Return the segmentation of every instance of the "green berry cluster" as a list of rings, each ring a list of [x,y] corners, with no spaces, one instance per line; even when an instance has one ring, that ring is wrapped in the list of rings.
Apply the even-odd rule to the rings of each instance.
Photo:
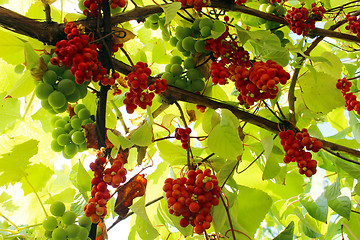
[[[149,29],[156,30],[160,28],[162,32],[162,36],[163,40],[168,41],[169,41],[170,37],[170,34],[168,29],[165,25],[165,17],[161,17],[162,12],[158,14],[154,14],[149,16],[145,22],[144,25],[145,28]]]
[[[167,80],[167,84],[170,85],[193,92],[198,92],[204,89],[205,85],[201,71],[197,67],[196,69],[194,58],[190,57],[184,60],[179,56],[175,55],[170,58],[170,64],[166,65],[165,72],[162,76],[162,78]],[[183,70],[186,69],[186,71]]]
[[[64,112],[68,107],[68,102],[74,103],[83,98],[87,95],[87,86],[90,82],[86,82],[80,85],[75,82],[75,77],[71,73],[70,69],[64,66],[61,67],[51,64],[50,60],[51,56],[49,55],[43,55],[42,57],[47,65],[47,71],[44,73],[41,81],[35,81],[36,85],[35,92],[36,96],[41,100],[41,104],[43,108],[54,114]]]
[[[88,237],[91,226],[91,221],[89,217],[83,216],[79,217],[73,212],[69,210],[65,212],[65,206],[63,202],[59,201],[56,201],[51,204],[50,209],[51,215],[47,216],[45,220],[43,221],[42,225],[45,230],[45,236],[47,239],[60,240],[85,240],[90,238]],[[79,220],[76,223],[76,218]]]
[[[56,152],[61,152],[65,158],[70,159],[74,157],[77,152],[83,151],[87,149],[86,140],[84,135],[84,131],[82,126],[94,122],[91,118],[90,111],[86,108],[84,104],[77,104],[74,107],[75,116],[74,114],[71,118],[69,116],[61,117],[57,116],[52,119],[52,124],[54,128],[52,134],[53,140],[51,144],[52,150]]]

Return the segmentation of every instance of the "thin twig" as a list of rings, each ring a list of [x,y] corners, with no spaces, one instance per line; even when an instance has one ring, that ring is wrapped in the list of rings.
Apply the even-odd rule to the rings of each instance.
[[[233,240],[236,240],[234,229],[231,218],[229,210],[223,198],[222,194],[220,194],[220,198],[222,202],[224,207],[227,214],[228,219],[232,234],[233,238]]]
[[[47,1],[45,0],[41,0],[43,4],[45,9],[46,21],[47,23],[51,23],[52,22],[51,15],[51,9]]]
[[[107,230],[108,231],[116,225],[121,221],[125,219],[134,214],[134,212],[129,212],[128,214],[123,217],[119,216],[116,220]],[[155,203],[159,201],[165,197],[161,196],[151,201],[146,204],[145,203],[145,207],[146,207]]]
[[[127,52],[124,48],[120,48],[121,50],[124,54],[128,60],[131,66],[134,66],[134,64],[131,58]]]
[[[354,163],[355,164],[360,165],[360,162],[344,157],[339,154],[339,153],[331,151],[330,149],[323,147],[324,150],[335,156],[348,162]]]
[[[116,114],[117,118],[121,123],[123,127],[126,134],[130,133],[129,132],[129,129],[126,124],[124,120],[123,116],[121,112],[118,108],[113,100],[110,101],[110,102],[113,107],[114,110]]]

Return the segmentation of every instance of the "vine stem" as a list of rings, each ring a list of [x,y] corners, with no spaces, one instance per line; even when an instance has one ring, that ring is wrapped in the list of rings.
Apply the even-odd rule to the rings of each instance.
[[[121,123],[123,127],[126,134],[130,133],[129,132],[129,128],[127,127],[122,114],[120,110],[118,108],[113,100],[110,100],[111,105],[112,105],[115,112],[117,116],[117,119],[120,120]]]
[[[124,54],[128,60],[132,67],[133,65],[134,67],[134,64],[131,58],[128,53],[124,48],[120,48],[121,50]]]
[[[48,2],[45,0],[41,0],[41,1],[43,4],[45,9],[46,21],[47,23],[51,23],[52,22],[51,15],[51,9]]]
[[[229,210],[223,198],[222,194],[220,194],[220,198],[222,202],[224,207],[227,214],[228,219],[232,234],[233,238],[233,240],[236,240],[235,233],[232,222]]]
[[[43,204],[37,192],[33,186],[30,182],[26,175],[25,174],[24,172],[25,177],[24,175],[24,177],[26,181],[32,189],[36,196],[46,216],[47,217],[48,217],[48,213],[47,213]]]
[[[6,220],[8,222],[15,227],[18,232],[20,228],[13,222],[8,218],[0,212],[0,216]]]

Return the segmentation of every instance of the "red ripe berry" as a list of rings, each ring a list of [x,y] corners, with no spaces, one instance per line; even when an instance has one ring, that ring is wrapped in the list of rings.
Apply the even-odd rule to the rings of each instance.
[[[185,227],[184,228],[188,226],[189,224],[189,223],[188,219],[184,218],[183,217],[180,221],[180,223],[181,227]]]
[[[189,210],[194,213],[195,213],[199,212],[200,208],[199,204],[195,202],[192,202],[189,206]]]
[[[173,205],[173,210],[176,212],[181,212],[182,208],[183,205],[181,203],[177,202],[176,201]]]
[[[202,226],[203,225],[197,224],[199,225],[196,225],[194,229],[195,233],[200,234],[202,234],[204,230]]]

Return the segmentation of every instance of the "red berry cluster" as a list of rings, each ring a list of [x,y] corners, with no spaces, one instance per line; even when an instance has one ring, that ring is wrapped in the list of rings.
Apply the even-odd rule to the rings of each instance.
[[[200,234],[205,230],[209,228],[212,221],[212,217],[210,213],[212,206],[217,206],[219,203],[219,198],[221,191],[221,189],[218,183],[216,176],[212,175],[210,169],[205,169],[203,172],[200,168],[195,171],[190,169],[187,173],[187,178],[183,177],[174,179],[169,178],[164,181],[163,191],[165,192],[168,205],[169,213],[178,216],[183,216],[179,223],[183,227],[187,227],[190,223],[194,228],[195,233]]]
[[[86,16],[95,17],[97,17],[99,13],[100,5],[102,2],[102,0],[85,0],[83,3],[83,5],[88,9],[83,10],[83,14]]]
[[[51,64],[60,66],[64,65],[71,68],[70,71],[75,76],[75,80],[78,84],[82,84],[85,81],[90,81],[91,79],[95,82],[100,81],[104,85],[113,85],[115,81],[120,76],[118,73],[114,73],[111,78],[107,74],[107,70],[103,67],[101,63],[97,58],[97,43],[90,44],[90,38],[86,34],[80,33],[83,31],[81,26],[77,26],[74,22],[68,22],[65,27],[64,31],[67,35],[68,40],[62,40],[56,43],[56,47],[55,52],[58,56],[51,58]]]
[[[107,188],[107,184],[103,180],[103,174],[105,167],[104,167],[107,162],[106,158],[98,156],[96,160],[90,164],[90,168],[94,173],[94,177],[91,182],[93,186],[91,193],[92,198],[89,200],[87,205],[85,205],[84,210],[86,216],[91,218],[92,223],[98,223],[102,217],[106,216],[107,212],[106,206],[107,202],[111,197],[110,192]]]
[[[110,2],[110,6],[112,9],[116,9],[117,7],[124,8],[127,4],[127,0],[111,0]]]
[[[200,12],[202,9],[202,8],[207,6],[208,2],[208,0],[175,0],[175,2],[181,2],[182,6],[182,7],[193,6],[196,11]]]
[[[189,141],[190,137],[191,129],[187,127],[188,128],[176,128],[175,131],[175,139],[180,140],[181,140],[182,146],[182,148],[187,149],[189,148]]]
[[[353,93],[349,92],[352,85],[352,83],[345,78],[341,78],[343,79],[339,79],[336,85],[336,88],[340,89],[346,102],[345,108],[349,111],[355,110],[360,116],[360,101],[357,101],[356,97]]]
[[[289,28],[296,34],[305,36],[307,35],[309,30],[315,28],[315,22],[317,21],[321,21],[323,17],[323,15],[326,11],[322,6],[316,7],[316,6],[315,2],[310,6],[312,7],[310,11],[306,8],[302,7],[300,8],[296,8],[292,7],[289,11],[288,9],[285,19],[288,23],[289,24]]]
[[[308,177],[310,177],[316,173],[317,162],[314,160],[312,160],[312,154],[309,152],[305,152],[304,148],[309,151],[318,152],[323,146],[322,142],[321,142],[315,138],[310,137],[306,129],[301,129],[303,130],[295,134],[293,130],[284,131],[280,132],[279,136],[281,140],[281,143],[285,152],[284,163],[297,162],[297,166],[299,167],[299,173],[304,174]]]
[[[111,198],[110,192],[107,188],[108,184],[115,188],[117,188],[120,184],[125,182],[126,178],[127,170],[123,167],[123,163],[122,159],[115,159],[112,164],[110,168],[105,168],[107,161],[105,157],[101,156],[103,153],[99,153],[96,160],[90,164],[90,168],[94,173],[94,177],[91,182],[92,186],[91,194],[92,198],[88,200],[88,204],[84,207],[84,211],[86,216],[90,217],[93,223],[98,223],[101,217],[105,217],[107,213],[106,202]]]
[[[201,105],[197,104],[196,107],[201,113],[204,113],[206,109],[206,106]]]
[[[145,110],[147,105],[152,106],[152,101],[155,95],[160,93],[166,91],[167,87],[167,81],[164,79],[156,79],[154,84],[148,85],[148,79],[151,73],[151,69],[148,67],[147,63],[139,62],[133,67],[134,70],[124,79],[127,80],[127,84],[130,88],[129,92],[125,93],[125,98],[123,102],[126,106],[127,112],[132,114],[138,106]]]
[[[236,4],[239,5],[245,4],[247,1],[248,0],[236,0]]]
[[[228,69],[231,76],[230,79],[235,82],[235,86],[239,93],[238,99],[241,105],[248,107],[252,106],[256,102],[262,100],[269,99],[273,99],[277,96],[278,90],[277,84],[285,84],[290,77],[290,74],[283,69],[282,67],[272,60],[268,60],[267,62],[255,62],[249,70],[242,66],[232,66]]]
[[[270,0],[270,2],[269,0],[270,4],[275,4],[276,3],[280,4],[282,1],[283,0]],[[287,0],[284,0],[285,3]]]
[[[217,84],[224,85],[226,82],[226,78],[229,78],[229,72],[227,66],[226,68],[227,60],[228,59],[224,58],[217,62],[216,61],[212,62],[210,68],[211,72],[211,76],[213,84]]]
[[[346,16],[348,23],[347,27],[346,25],[345,28],[346,30],[350,30],[353,33],[357,35],[357,37],[360,37],[360,19],[357,18],[357,16],[352,16],[349,14],[346,15]]]

